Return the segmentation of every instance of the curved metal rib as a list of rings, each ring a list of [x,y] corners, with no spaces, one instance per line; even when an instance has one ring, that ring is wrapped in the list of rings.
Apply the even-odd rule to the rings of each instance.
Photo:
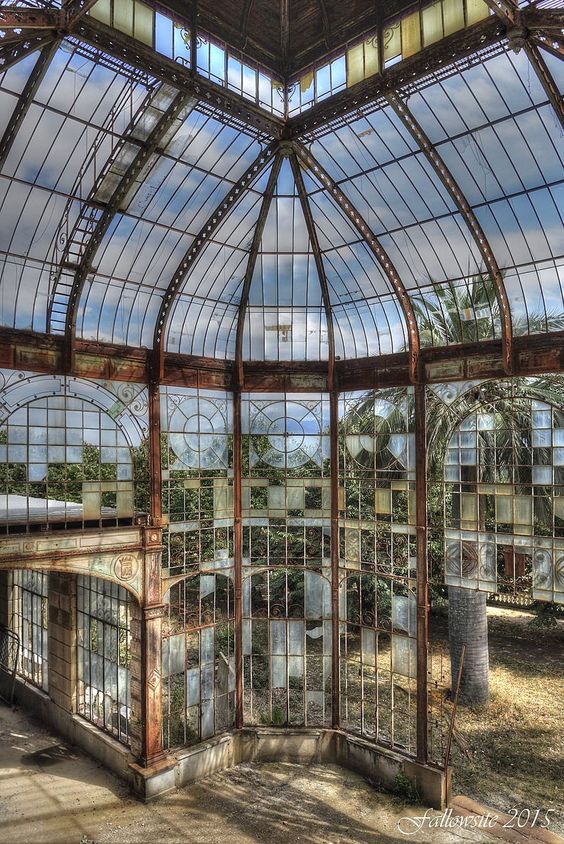
[[[538,46],[527,39],[524,44],[524,48],[530,62],[549,100],[557,115],[562,127],[564,128],[564,101],[548,68],[541,51]]]
[[[163,372],[163,348],[164,332],[174,299],[200,253],[235,203],[254,180],[268,165],[278,149],[278,142],[274,141],[262,151],[229,192],[204,225],[183,258],[175,272],[163,297],[155,327],[153,347],[154,351],[154,365],[158,365],[161,376]]]
[[[470,230],[483,259],[495,287],[500,309],[502,328],[502,349],[504,369],[509,375],[512,371],[512,345],[513,337],[511,312],[502,274],[487,238],[476,216],[442,158],[428,138],[422,128],[397,94],[391,93],[388,97],[388,101],[396,113],[418,144],[451,196]]]
[[[243,358],[242,351],[244,327],[244,321],[248,303],[251,284],[261,239],[282,163],[283,156],[279,150],[272,167],[266,189],[264,193],[258,219],[256,224],[244,279],[240,302],[238,311],[235,355],[239,389],[243,384]]]
[[[329,289],[314,221],[307,197],[303,178],[296,155],[292,153],[290,160],[294,177],[312,248],[319,278],[328,331],[329,351],[329,391],[335,387],[335,343],[332,309],[330,300]]]
[[[302,144],[293,141],[293,146],[296,154],[328,191],[352,224],[353,224],[378,261],[400,301],[406,320],[409,341],[410,363],[409,368],[411,381],[415,383],[420,380],[420,342],[419,331],[410,297],[392,261],[368,225],[348,199],[325,170]]]

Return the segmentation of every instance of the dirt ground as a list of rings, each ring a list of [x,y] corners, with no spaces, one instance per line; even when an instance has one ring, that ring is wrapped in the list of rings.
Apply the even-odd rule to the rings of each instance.
[[[557,629],[544,630],[530,626],[531,613],[490,606],[488,613],[491,700],[487,706],[473,709],[459,707],[456,717],[456,726],[462,741],[453,745],[454,793],[466,795],[482,803],[507,813],[512,809],[554,809],[550,830],[562,835],[564,831],[564,623],[560,622]],[[442,617],[432,617],[431,632],[434,647],[439,644],[448,662],[447,619]]]
[[[459,841],[481,844],[495,840],[481,830],[428,829],[406,838],[398,829],[398,821],[405,816],[423,815],[425,808],[406,804],[397,797],[379,792],[359,776],[336,766],[304,766],[285,764],[242,765],[144,805],[131,798],[126,786],[91,759],[18,711],[0,704],[0,844],[243,844],[386,844],[409,840],[422,844],[452,844]],[[486,707],[458,710],[457,731],[460,737],[453,747],[454,791],[506,813],[513,809],[555,809],[550,831],[564,833],[564,624],[557,631],[539,631],[528,626],[530,614],[496,609],[489,612],[491,680],[491,703]],[[446,618],[436,617],[432,620],[433,647],[441,649],[447,662]]]
[[[406,805],[397,798],[378,792],[359,776],[335,766],[304,766],[285,764],[244,765],[210,777],[196,785],[176,791],[147,806],[131,798],[123,784],[88,757],[39,726],[22,713],[0,705],[0,844],[181,844],[352,844],[388,844],[408,840],[423,844],[452,844],[459,841],[480,844],[494,840],[477,830],[428,830],[406,838],[398,830],[397,823],[404,815],[423,815],[424,808]]]

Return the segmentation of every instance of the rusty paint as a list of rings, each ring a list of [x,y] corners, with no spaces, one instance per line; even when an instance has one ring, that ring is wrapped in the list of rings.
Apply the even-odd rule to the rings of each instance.
[[[426,764],[428,760],[428,703],[427,680],[428,636],[428,572],[427,549],[427,480],[426,429],[426,388],[422,383],[414,386],[415,396],[415,451],[416,473],[416,539],[417,543],[416,562],[417,585],[416,589],[417,611],[417,758],[419,762]]]
[[[234,591],[235,655],[236,701],[235,724],[238,729],[243,726],[243,633],[242,559],[243,544],[242,539],[242,437],[241,410],[241,391],[235,390],[233,396],[233,463],[234,485],[233,492],[234,514]]]

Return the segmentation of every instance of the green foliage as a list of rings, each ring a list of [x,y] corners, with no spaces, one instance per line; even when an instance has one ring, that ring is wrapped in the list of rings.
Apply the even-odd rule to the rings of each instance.
[[[564,617],[564,608],[560,605],[551,602],[535,601],[532,606],[535,616],[528,622],[529,626],[542,629],[550,629],[558,626],[558,620]]]
[[[273,706],[271,716],[267,712],[263,712],[260,717],[261,725],[285,726],[287,723],[286,711],[280,706]]]
[[[394,782],[393,793],[400,797],[404,802],[412,804],[419,803],[421,800],[419,793],[416,787],[405,775],[401,770],[396,776]]]

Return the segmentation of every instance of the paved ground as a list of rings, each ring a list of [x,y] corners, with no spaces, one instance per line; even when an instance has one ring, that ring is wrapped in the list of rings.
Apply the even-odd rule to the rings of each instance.
[[[122,783],[91,759],[23,715],[0,704],[0,844],[178,844],[341,844],[386,844],[403,841],[438,844],[493,842],[492,838],[480,831],[433,829],[407,836],[398,831],[398,821],[405,815],[423,815],[424,809],[403,804],[399,799],[376,791],[364,779],[336,766],[303,766],[284,764],[244,765],[211,777],[197,785],[177,791],[148,806],[131,798]]]

